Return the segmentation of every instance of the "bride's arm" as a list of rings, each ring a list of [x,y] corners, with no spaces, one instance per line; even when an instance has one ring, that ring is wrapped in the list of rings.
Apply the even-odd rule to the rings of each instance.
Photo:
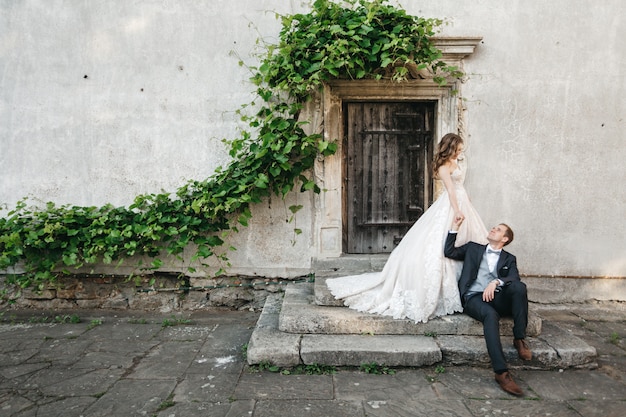
[[[438,176],[442,181],[444,185],[449,196],[449,200],[452,208],[455,214],[455,218],[459,217],[464,218],[463,214],[460,210],[457,199],[456,195],[456,191],[451,177],[451,173],[452,169],[451,164],[447,163],[439,167],[438,172]]]

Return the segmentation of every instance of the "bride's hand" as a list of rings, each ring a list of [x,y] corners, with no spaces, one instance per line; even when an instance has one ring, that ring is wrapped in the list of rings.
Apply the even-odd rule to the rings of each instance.
[[[457,217],[455,214],[455,216],[452,223],[452,229],[450,229],[457,232],[464,219],[463,217]]]

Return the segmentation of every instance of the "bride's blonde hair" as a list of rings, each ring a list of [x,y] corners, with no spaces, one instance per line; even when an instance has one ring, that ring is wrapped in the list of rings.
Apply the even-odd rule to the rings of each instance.
[[[463,143],[463,139],[458,135],[453,133],[449,133],[444,135],[442,139],[437,146],[437,149],[434,156],[433,171],[433,175],[437,178],[438,169],[443,165],[455,154],[457,150]]]

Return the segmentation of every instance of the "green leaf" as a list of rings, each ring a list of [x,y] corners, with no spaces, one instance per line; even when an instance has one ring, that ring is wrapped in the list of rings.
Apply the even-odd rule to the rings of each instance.
[[[193,200],[191,204],[191,207],[194,212],[194,213],[198,214],[200,212],[201,208],[201,201],[197,200]]]
[[[259,188],[267,188],[269,180],[267,176],[264,174],[262,172],[254,182],[254,185]]]
[[[209,236],[207,240],[207,244],[212,247],[219,246],[221,246],[224,242],[222,239],[217,236]]]
[[[196,253],[198,257],[206,258],[212,255],[212,252],[207,245],[201,245],[197,248]]]
[[[315,188],[315,183],[312,181],[307,181],[307,182],[303,184],[302,188],[305,190],[311,190]]]
[[[281,172],[281,168],[278,166],[273,166],[268,169],[273,177],[277,177],[279,176]]]

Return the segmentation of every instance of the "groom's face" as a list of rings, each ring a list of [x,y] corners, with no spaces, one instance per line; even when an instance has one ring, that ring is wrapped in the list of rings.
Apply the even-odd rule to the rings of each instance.
[[[505,236],[506,227],[502,225],[495,225],[489,232],[487,239],[493,244],[500,244],[504,245],[509,239]]]

